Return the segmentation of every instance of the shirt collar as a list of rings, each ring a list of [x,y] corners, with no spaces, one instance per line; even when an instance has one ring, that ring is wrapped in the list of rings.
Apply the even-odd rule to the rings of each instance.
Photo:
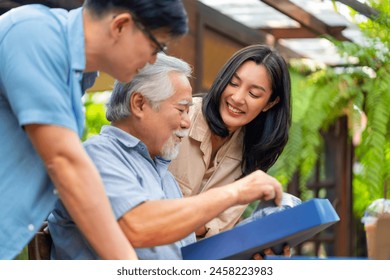
[[[139,139],[126,132],[121,129],[118,128],[111,125],[104,125],[101,130],[100,134],[104,136],[109,136],[107,137],[114,138],[126,147],[133,148],[142,143]]]
[[[168,172],[168,168],[171,161],[169,160],[164,159],[158,156],[155,159],[156,169],[161,177],[165,177],[166,173]]]
[[[190,137],[197,141],[202,142],[208,137],[210,137],[210,131],[207,123],[202,113],[202,107],[201,109],[202,104],[201,99],[199,99],[193,98],[194,102],[194,103],[193,107],[190,107],[190,113],[191,115],[191,110],[193,115],[192,119],[191,126],[189,133],[189,137]]]

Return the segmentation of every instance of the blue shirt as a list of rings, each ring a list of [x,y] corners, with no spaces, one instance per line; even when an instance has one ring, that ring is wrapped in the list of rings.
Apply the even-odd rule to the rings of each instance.
[[[172,174],[168,170],[169,161],[156,157],[154,161],[150,156],[145,144],[138,139],[118,128],[111,126],[103,126],[100,135],[92,137],[84,143],[85,148],[101,174],[113,211],[117,219],[121,218],[128,211],[148,200],[157,200],[183,198],[180,189]],[[85,240],[60,201],[58,201],[54,211],[48,216],[49,228],[53,240],[52,259],[99,259],[96,254]],[[136,252],[139,259],[166,259],[170,260],[182,258],[180,247],[196,242],[195,235],[191,235],[177,242],[171,244],[149,248],[137,248]],[[157,216],[159,211],[155,209]]]
[[[12,10],[0,17],[0,159],[0,259],[12,259],[18,254],[33,236],[52,209],[58,198],[41,159],[35,151],[22,126],[30,124],[45,124],[66,127],[82,135],[84,127],[84,116],[81,98],[85,86],[92,86],[81,83],[92,79],[83,79],[83,72],[85,68],[84,37],[82,12],[81,8],[69,12],[62,9],[50,9],[41,5],[27,5]]]

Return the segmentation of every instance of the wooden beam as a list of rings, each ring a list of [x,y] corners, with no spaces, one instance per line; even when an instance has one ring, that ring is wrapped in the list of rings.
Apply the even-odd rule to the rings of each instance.
[[[223,14],[215,9],[200,2],[199,1],[198,7],[200,16],[202,14],[202,20],[204,24],[217,31],[230,37],[238,42],[246,45],[250,44],[259,43],[267,44],[269,45],[274,43],[274,38],[268,34],[264,32],[253,29],[235,20],[228,16]]]
[[[320,20],[293,3],[287,0],[259,0],[270,6],[294,20],[298,22],[303,27],[307,29],[311,32],[319,36],[330,35],[334,37],[339,40],[345,41],[349,41],[349,39],[342,35],[340,28],[344,27],[346,26],[339,26],[334,29],[330,26]]]
[[[14,1],[10,1],[4,0],[6,1],[1,1],[0,3],[0,7],[15,7],[20,5]]]
[[[12,1],[2,1],[4,2],[0,2],[0,15],[6,12],[11,9],[19,6],[19,4]]]
[[[380,12],[375,9],[370,7],[365,4],[355,0],[335,0],[346,5],[350,7],[361,14],[371,19],[372,20],[374,20],[379,17],[380,13]]]
[[[197,31],[201,33],[196,42],[201,42],[204,38],[204,28],[206,27],[216,31],[232,39],[245,46],[251,44],[260,43],[275,47],[287,61],[292,58],[302,58],[302,56],[286,46],[279,44],[271,32],[267,32],[259,29],[252,29],[223,14],[220,12],[198,1],[198,15],[200,18],[201,23]],[[203,56],[201,55],[202,47],[199,45],[197,49],[198,57],[199,59]],[[202,61],[198,61],[195,65],[201,65]],[[185,3],[194,0],[186,0]],[[201,71],[200,67],[197,67],[198,71]],[[289,33],[294,33],[290,29]],[[201,73],[197,73],[201,75]]]
[[[32,4],[41,4],[45,5],[49,7],[58,8],[71,9],[79,7],[83,4],[84,0],[14,0],[10,1],[1,1],[0,4],[0,8],[3,9],[3,8],[8,9],[16,7],[23,5]],[[8,10],[4,10],[5,13]]]
[[[297,28],[261,28],[257,30],[259,30],[270,34],[274,36],[276,40],[281,39],[295,39],[314,38],[318,37],[318,34],[309,29],[308,29],[304,27],[299,27]],[[328,29],[330,35],[336,34],[336,35],[346,28],[345,26],[333,26]]]
[[[257,30],[268,33],[274,36],[276,40],[281,39],[287,39],[314,38],[318,36],[319,35],[310,30],[306,28],[300,27],[296,28],[261,28]]]

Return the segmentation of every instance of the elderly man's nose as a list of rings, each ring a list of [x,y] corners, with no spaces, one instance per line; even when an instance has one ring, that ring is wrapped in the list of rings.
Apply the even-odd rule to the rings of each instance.
[[[189,128],[191,123],[189,115],[187,112],[184,112],[183,115],[181,122],[181,127],[184,128]]]

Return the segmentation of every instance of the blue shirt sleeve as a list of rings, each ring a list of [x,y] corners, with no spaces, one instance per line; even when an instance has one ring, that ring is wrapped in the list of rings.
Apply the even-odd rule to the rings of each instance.
[[[68,47],[63,28],[53,17],[52,20],[43,21],[38,19],[23,20],[15,23],[3,40],[1,51],[7,50],[7,55],[2,57],[1,74],[3,86],[9,103],[21,126],[34,123],[45,124],[52,124],[67,127],[77,132],[77,126],[71,103],[70,91],[68,83],[70,70]],[[82,76],[80,73],[80,80]]]

